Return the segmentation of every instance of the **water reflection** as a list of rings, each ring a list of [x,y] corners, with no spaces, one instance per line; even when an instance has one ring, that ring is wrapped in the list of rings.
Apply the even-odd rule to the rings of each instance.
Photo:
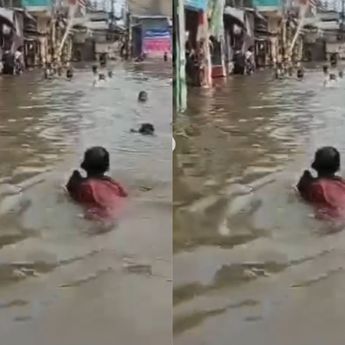
[[[177,145],[174,154],[174,283],[175,322],[178,326],[175,330],[175,344],[228,344],[230,338],[233,344],[266,343],[280,343],[280,339],[266,331],[278,310],[274,305],[275,301],[283,306],[279,310],[286,319],[296,317],[300,312],[295,293],[289,287],[308,288],[309,284],[299,283],[301,271],[310,278],[302,281],[326,281],[328,290],[335,288],[327,279],[334,271],[339,278],[338,255],[345,245],[343,232],[330,230],[327,224],[321,224],[311,217],[311,209],[300,201],[293,188],[301,172],[309,165],[316,148],[323,145],[334,145],[344,152],[345,142],[343,134],[344,116],[342,93],[345,83],[341,80],[335,89],[325,89],[322,84],[322,74],[320,70],[308,70],[305,81],[289,80],[275,81],[269,73],[262,72],[250,77],[235,77],[211,90],[191,90],[188,114],[179,117],[175,127]],[[235,313],[228,307],[237,303],[243,311]],[[242,305],[240,301],[256,301],[255,306]],[[248,321],[256,326],[248,330]],[[304,343],[312,343],[306,334]],[[289,303],[294,304],[294,310],[289,309]],[[277,321],[276,327],[286,327]],[[265,303],[271,306],[262,309]]]

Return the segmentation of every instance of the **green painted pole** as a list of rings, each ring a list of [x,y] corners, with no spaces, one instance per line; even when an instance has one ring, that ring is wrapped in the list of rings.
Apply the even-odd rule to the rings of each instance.
[[[174,92],[175,104],[175,108],[177,112],[182,112],[186,110],[187,106],[187,91],[186,80],[185,63],[186,65],[185,56],[185,36],[186,38],[185,29],[184,2],[184,0],[175,0],[174,3],[174,33],[175,37],[174,42],[174,58],[175,88]]]

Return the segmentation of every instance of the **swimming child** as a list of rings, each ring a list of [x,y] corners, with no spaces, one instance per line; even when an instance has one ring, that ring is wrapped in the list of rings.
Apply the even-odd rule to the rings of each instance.
[[[338,72],[338,76],[341,80],[344,76],[344,74],[343,70],[341,70]]]
[[[140,91],[138,96],[138,100],[139,102],[143,102],[143,103],[147,101],[148,99],[148,95],[146,91]]]
[[[150,123],[143,123],[139,128],[138,130],[131,129],[131,132],[134,133],[139,133],[143,135],[154,135],[155,130],[154,126]]]
[[[311,166],[318,174],[314,178],[309,170],[305,170],[297,186],[299,192],[303,199],[315,207],[316,215],[322,218],[345,218],[345,180],[335,174],[340,170],[340,155],[337,149],[333,147],[322,147],[316,151],[314,161]]]
[[[95,76],[96,76],[98,72],[98,68],[97,65],[93,65],[92,67],[92,71]]]
[[[109,169],[110,161],[108,151],[102,147],[92,147],[85,152],[83,161],[80,167],[87,173],[86,177],[83,177],[79,171],[75,170],[69,180],[66,187],[72,199],[84,207],[86,211],[86,215],[90,218],[95,219],[104,219],[115,218],[122,211],[123,201],[128,195],[123,187],[105,174]]]

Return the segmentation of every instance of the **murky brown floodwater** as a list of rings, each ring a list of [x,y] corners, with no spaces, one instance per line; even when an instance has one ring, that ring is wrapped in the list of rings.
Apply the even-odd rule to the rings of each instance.
[[[119,65],[114,70],[114,77],[102,88],[93,88],[90,68],[77,70],[73,81],[58,80],[50,81],[42,80],[41,73],[27,73],[19,78],[0,76],[0,229],[0,329],[2,345],[33,345],[44,344],[55,345],[136,344],[145,339],[147,344],[171,344],[171,183],[171,72],[167,66],[145,66],[127,67]],[[84,150],[91,145],[104,145],[111,153],[111,175],[128,187],[131,196],[126,214],[115,229],[106,233],[99,233],[94,224],[81,219],[79,208],[71,203],[62,188],[72,170],[78,166]],[[130,129],[142,122],[153,122],[156,127],[158,136],[149,138],[129,133]],[[137,104],[137,94],[142,88],[149,92],[149,102],[144,105]]]
[[[335,145],[345,154],[345,109],[344,97],[345,81],[341,81],[333,88],[324,88],[320,70],[308,70],[304,83],[294,80],[276,81],[269,72],[260,72],[250,77],[236,77],[212,90],[191,90],[189,111],[179,118],[176,125],[177,147],[175,151],[174,170],[174,345],[265,345],[269,344],[290,345],[337,345],[343,342],[343,325],[345,321],[345,231],[336,232],[312,218],[310,208],[302,203],[293,189],[302,171],[310,165],[314,151],[321,145]]]

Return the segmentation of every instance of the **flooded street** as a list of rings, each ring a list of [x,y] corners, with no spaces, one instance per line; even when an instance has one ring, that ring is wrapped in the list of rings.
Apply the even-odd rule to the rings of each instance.
[[[171,263],[172,222],[171,202],[172,198],[171,125],[171,72],[168,65],[124,66],[114,66],[114,77],[102,87],[94,88],[91,68],[76,69],[74,80],[43,80],[41,72],[29,72],[19,77],[0,77],[0,160],[0,314],[1,345],[32,345],[45,344],[54,345],[137,344],[145,339],[147,344],[171,344]],[[116,227],[102,233],[95,225],[81,218],[81,210],[68,199],[63,188],[72,171],[79,167],[85,149],[94,145],[103,145],[111,152],[111,176],[128,188],[130,197],[125,214]],[[146,137],[129,132],[143,122],[152,122],[156,128],[156,137]],[[137,104],[137,96],[140,90],[148,91],[149,101],[145,104]]]
[[[174,345],[265,345],[269,344],[290,345],[337,345],[342,343],[345,318],[345,232],[318,221],[312,217],[312,210],[300,200],[294,188],[304,169],[309,168],[315,151],[319,146],[332,145],[338,147],[345,161],[345,120],[344,97],[345,81],[341,79],[334,88],[323,88],[323,77],[320,69],[306,69],[305,80],[274,80],[270,72],[259,72],[249,77],[235,77],[211,90],[191,90],[189,96],[189,110],[177,120],[175,138],[177,142],[174,161]]]

